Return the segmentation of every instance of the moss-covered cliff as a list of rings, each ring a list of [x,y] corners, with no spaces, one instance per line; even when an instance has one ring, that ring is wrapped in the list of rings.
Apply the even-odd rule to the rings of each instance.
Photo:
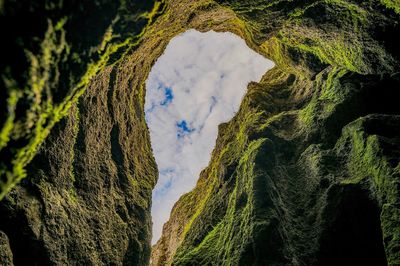
[[[165,5],[160,1],[106,1],[2,1],[0,17],[4,36],[1,65],[1,94],[0,101],[1,115],[0,210],[0,265],[12,262],[17,265],[146,265],[149,259],[150,251],[151,219],[150,215],[151,193],[157,177],[157,170],[151,151],[142,109],[142,86],[144,78],[137,80],[132,76],[142,63],[131,56],[154,20],[162,11]]]
[[[210,165],[203,171],[195,189],[177,201],[160,240],[152,251],[152,265],[373,265],[400,265],[400,165],[400,108],[396,97],[400,86],[398,41],[393,36],[400,31],[399,5],[397,1],[381,0],[360,1],[334,0],[313,1],[265,0],[188,1],[170,0],[166,2],[104,0],[75,3],[40,1],[25,3],[0,1],[1,26],[9,37],[5,41],[7,49],[2,49],[0,104],[1,201],[0,206],[0,263],[47,265],[147,265],[150,255],[150,215],[151,191],[156,181],[157,173],[143,112],[145,90],[144,83],[152,65],[161,54],[171,38],[187,29],[231,31],[243,38],[251,48],[275,61],[276,67],[265,75],[259,84],[251,83],[237,115],[230,122],[220,126],[219,135]]]
[[[400,265],[399,181],[400,165],[400,108],[397,101],[400,84],[397,42],[391,35],[400,32],[398,10],[394,2],[371,1],[218,1],[220,5],[207,11],[210,17],[221,6],[235,12],[239,18],[238,25],[243,23],[247,34],[242,35],[251,46],[276,62],[277,66],[263,77],[259,84],[250,84],[238,114],[227,124],[221,125],[210,165],[203,171],[195,189],[182,197],[175,205],[168,223],[164,226],[163,235],[152,251],[152,265]],[[190,19],[196,19],[197,15],[189,14]]]
[[[33,1],[27,2],[1,1],[0,21],[4,38],[2,44],[0,69],[1,73],[0,120],[0,148],[2,160],[0,166],[0,199],[26,175],[25,167],[35,155],[38,148],[58,121],[67,114],[71,106],[85,90],[90,79],[107,65],[113,64],[138,45],[144,33],[153,20],[162,12],[163,2],[147,1],[86,1],[81,3],[57,1]]]

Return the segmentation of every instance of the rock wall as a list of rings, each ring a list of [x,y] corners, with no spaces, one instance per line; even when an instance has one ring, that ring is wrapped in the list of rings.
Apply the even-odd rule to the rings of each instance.
[[[1,265],[10,266],[8,265],[13,265],[13,255],[10,248],[9,243],[8,237],[2,232],[0,232],[0,261]]]
[[[175,204],[170,219],[164,227],[162,237],[153,248],[151,265],[395,265],[399,264],[399,213],[400,109],[395,99],[399,94],[399,54],[394,48],[398,42],[389,36],[399,30],[399,12],[383,1],[228,1],[217,1],[225,8],[234,10],[250,34],[241,36],[256,45],[256,49],[276,62],[277,66],[266,74],[259,84],[250,84],[240,110],[230,122],[220,126],[218,139],[210,164],[202,173],[196,187]]]
[[[163,11],[163,2],[145,1],[85,1],[81,3],[69,2],[39,1],[19,3],[5,0],[2,4],[1,22],[2,27],[24,20],[25,24],[18,24],[6,30],[10,38],[5,41],[11,50],[2,50],[3,59],[1,63],[2,87],[1,108],[8,108],[1,111],[1,186],[0,197],[1,265],[8,263],[16,265],[147,265],[150,254],[151,224],[150,210],[151,192],[157,178],[157,169],[151,150],[143,113],[142,86],[144,78],[137,80],[134,74],[141,66],[132,55],[152,22]],[[131,60],[121,60],[129,53]]]
[[[238,113],[230,122],[221,125],[210,165],[202,172],[196,187],[177,202],[160,240],[152,249],[151,265],[394,265],[400,264],[399,142],[400,112],[397,97],[400,83],[398,42],[393,36],[399,32],[399,7],[396,1],[314,1],[256,0],[250,1],[218,0],[150,2],[134,1],[109,2],[105,0],[76,3],[31,2],[22,4],[6,1],[0,2],[1,26],[23,19],[39,22],[7,30],[6,50],[2,50],[0,103],[1,113],[0,151],[1,155],[0,263],[21,265],[147,265],[150,258],[151,221],[150,216],[151,192],[158,176],[143,112],[145,89],[144,84],[151,67],[173,37],[187,29],[230,31],[242,37],[251,48],[273,60],[277,66],[264,75],[260,83],[251,83]]]
[[[85,91],[90,80],[108,65],[114,64],[130,51],[136,48],[144,33],[165,6],[161,1],[120,1],[98,0],[79,2],[49,1],[45,0],[21,2],[4,0],[0,5],[0,22],[2,31],[5,37],[2,43],[0,69],[1,76],[0,85],[0,155],[2,159],[0,163],[0,199],[27,175],[26,168],[56,123],[66,116],[72,106]]]

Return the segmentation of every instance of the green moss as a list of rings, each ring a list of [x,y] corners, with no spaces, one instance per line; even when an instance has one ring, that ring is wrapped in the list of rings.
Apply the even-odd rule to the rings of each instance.
[[[69,198],[70,198],[72,202],[76,204],[78,201],[78,196],[76,191],[73,187],[68,191],[69,193]]]
[[[273,37],[269,39],[269,40],[265,42],[260,46],[262,50],[267,56],[269,58],[277,65],[281,68],[287,68],[290,64],[291,66],[291,61],[288,57],[285,48],[278,38],[274,37]]]
[[[142,37],[146,32],[152,23],[154,18],[164,11],[165,5],[164,1],[157,1],[151,11],[142,16],[147,19],[147,23],[142,29],[140,33],[132,37],[129,37],[121,42],[117,43],[112,42],[111,33],[105,34],[101,43],[100,56],[98,60],[87,64],[86,70],[74,87],[70,91],[70,92],[59,105],[54,106],[51,97],[47,97],[46,102],[42,103],[42,95],[44,90],[47,90],[48,83],[53,83],[57,84],[58,80],[52,80],[50,74],[54,65],[57,65],[65,54],[69,55],[69,48],[65,40],[65,32],[63,28],[67,20],[65,18],[58,21],[55,26],[49,20],[48,28],[44,39],[41,44],[41,54],[38,56],[26,50],[27,55],[30,59],[30,66],[29,75],[30,79],[28,83],[29,87],[26,91],[34,101],[30,111],[32,115],[28,118],[27,125],[34,125],[32,132],[32,136],[27,145],[19,150],[12,162],[12,170],[2,170],[2,175],[6,176],[6,182],[1,182],[0,200],[5,196],[8,191],[26,177],[26,172],[25,167],[34,157],[39,147],[47,137],[54,125],[67,115],[71,107],[84,92],[91,79],[109,63],[114,54],[122,50],[126,51],[119,58],[123,58],[126,53],[138,45]],[[9,135],[12,123],[10,121],[6,128],[2,129],[2,142],[8,140],[4,137]],[[16,101],[11,98],[9,102]],[[47,95],[52,95],[48,90]],[[114,64],[118,61],[114,60]]]
[[[277,66],[264,76],[261,83],[250,87],[239,112],[230,122],[220,127],[220,132],[210,165],[202,174],[194,190],[180,199],[171,214],[172,229],[182,229],[183,234],[168,231],[164,233],[166,243],[155,248],[160,252],[172,241],[179,243],[176,251],[169,247],[163,256],[174,256],[174,265],[295,265],[299,264],[318,265],[319,248],[322,231],[326,229],[330,190],[340,180],[342,186],[361,184],[370,176],[376,176],[377,184],[394,172],[388,172],[381,155],[375,149],[379,142],[377,137],[372,137],[360,146],[362,161],[347,164],[336,157],[349,154],[349,147],[334,155],[325,147],[333,147],[340,135],[342,127],[369,110],[358,101],[368,97],[371,89],[363,81],[376,74],[391,73],[399,67],[373,29],[385,26],[389,12],[383,12],[378,1],[358,2],[341,0],[305,1],[217,0],[222,7],[235,11],[246,33],[241,35],[250,46],[274,61]],[[390,214],[398,218],[396,207],[391,202],[387,217],[381,221],[383,228]],[[347,170],[355,174],[345,181],[341,179]],[[256,146],[257,140],[265,140],[260,146]],[[275,151],[277,166],[273,165]],[[396,248],[390,248],[392,257]]]
[[[365,35],[366,30],[373,22],[371,19],[369,11],[360,5],[341,0],[326,0],[324,1],[315,1],[308,5],[294,4],[292,8],[284,19],[283,25],[279,31],[267,40],[268,46],[273,45],[269,50],[273,49],[269,54],[277,64],[282,65],[283,60],[288,66],[288,59],[292,57],[295,61],[301,58],[301,62],[295,62],[298,64],[325,64],[342,68],[359,73],[369,73],[383,70],[375,67],[374,63],[369,61],[370,53],[379,59],[379,64],[388,69],[392,68],[394,64],[393,59],[385,52],[383,47],[379,44]],[[246,22],[254,24],[253,20],[257,20],[247,13],[258,13],[258,12],[247,10],[248,7],[235,7],[241,10],[246,10],[246,14],[245,18]],[[262,9],[267,18],[269,15],[268,10],[277,4],[285,5],[277,1],[267,6],[262,5]],[[258,25],[253,31],[257,36],[262,29],[262,26]],[[282,52],[289,49],[296,52],[296,59],[293,55]],[[335,23],[330,19],[335,16],[335,21],[340,21],[340,23]],[[313,23],[308,22],[312,19],[318,20]],[[324,17],[320,16],[320,12],[324,12]],[[321,26],[315,28],[314,23]],[[329,28],[328,32],[323,28]],[[253,39],[259,39],[258,36]]]
[[[375,118],[373,115],[358,119],[344,128],[342,137],[338,142],[336,149],[338,153],[341,153],[350,145],[349,161],[347,166],[349,171],[349,178],[342,181],[342,185],[353,184],[358,184],[367,179],[372,182],[371,189],[373,194],[378,200],[382,207],[381,218],[380,216],[383,236],[388,263],[388,265],[396,265],[400,263],[400,257],[397,251],[400,247],[400,211],[398,207],[400,203],[399,195],[400,175],[399,166],[393,168],[387,160],[383,153],[380,138],[376,135],[370,135],[366,130],[367,124],[374,123]]]
[[[318,6],[322,6],[331,7],[338,11],[337,15],[339,16],[347,22],[356,25],[360,23],[366,23],[367,19],[368,12],[362,8],[358,5],[342,0],[325,0],[323,1],[317,1],[304,7],[300,8],[296,8],[293,12],[289,13],[289,17],[294,18],[300,18],[304,16],[306,12]]]
[[[215,178],[213,178],[213,182],[208,186],[205,193],[201,198],[201,200],[196,207],[196,210],[193,215],[186,224],[183,231],[182,236],[182,238],[185,238],[186,235],[191,228],[193,223],[198,216],[202,213],[206,205],[207,201],[211,195],[212,191],[213,191],[215,182]]]
[[[334,67],[320,73],[316,77],[315,82],[313,86],[314,93],[312,98],[310,102],[300,111],[299,116],[300,122],[301,120],[305,127],[312,127],[317,121],[327,117],[334,112],[335,107],[343,101],[346,97],[346,91],[341,87],[340,80],[348,71],[348,70],[342,68]]]
[[[398,0],[380,0],[381,3],[385,6],[390,9],[392,9],[398,14],[400,14],[400,1]]]
[[[185,246],[185,240],[175,256],[174,265],[188,265],[192,264],[201,265],[212,265],[217,261],[222,265],[239,265],[241,257],[252,240],[252,235],[256,222],[254,214],[256,212],[258,200],[254,192],[257,190],[255,182],[260,173],[256,168],[255,160],[259,156],[267,139],[259,139],[249,143],[245,151],[241,155],[235,176],[235,186],[230,196],[226,214],[223,220],[216,225],[204,238],[197,246]]]
[[[281,31],[279,37],[281,42],[290,47],[295,48],[303,52],[312,53],[322,62],[335,66],[343,67],[351,71],[364,73],[370,71],[363,61],[363,52],[359,43],[348,43],[348,36],[343,35],[329,36],[322,36],[324,33],[309,29],[305,30],[300,28],[289,32]],[[331,39],[328,42],[327,39]],[[306,44],[311,43],[313,44]]]
[[[20,93],[16,90],[14,90],[10,92],[10,96],[7,100],[7,104],[8,114],[7,119],[2,128],[0,132],[0,150],[7,145],[7,144],[10,139],[10,135],[14,127],[15,113],[16,106],[19,98]]]
[[[77,136],[79,132],[80,113],[78,105],[74,108],[70,110],[73,112],[73,122],[72,120],[73,126],[73,133],[72,131],[74,142],[70,152],[70,165],[69,174],[71,178],[72,182],[72,188],[70,189],[74,190],[74,183],[76,182],[76,178],[74,170],[75,154],[75,147],[77,139]]]

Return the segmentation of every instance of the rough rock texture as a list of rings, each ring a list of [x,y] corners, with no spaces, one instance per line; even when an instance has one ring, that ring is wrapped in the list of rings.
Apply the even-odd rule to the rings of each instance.
[[[9,250],[1,250],[1,261],[12,258],[14,265],[147,265],[150,255],[151,221],[150,214],[151,192],[157,178],[157,169],[152,155],[143,113],[141,92],[144,79],[138,80],[131,76],[139,66],[137,60],[120,60],[128,53],[132,55],[152,21],[163,10],[162,2],[146,1],[85,1],[81,3],[40,1],[19,3],[7,1],[2,6],[1,25],[21,19],[30,26],[13,28],[6,43],[11,47],[9,51],[1,50],[5,57],[1,62],[2,87],[1,108],[5,107],[6,94],[8,98],[8,113],[2,110],[1,115],[6,120],[1,132],[1,157],[0,226],[2,244],[8,238]],[[24,49],[28,56],[24,57]]]
[[[67,114],[71,106],[85,90],[90,79],[107,65],[117,62],[123,55],[136,47],[144,32],[165,5],[157,1],[119,1],[103,0],[77,1],[52,1],[48,0],[24,1],[2,0],[0,4],[0,25],[3,36],[2,41],[0,68],[0,200],[14,186],[27,175],[25,168],[32,159],[54,125]]]
[[[92,80],[86,92],[72,108],[69,116],[58,123],[28,168],[29,176],[6,196],[0,206],[0,227],[8,236],[16,265],[26,265],[32,261],[39,265],[55,264],[60,265],[146,265],[150,255],[150,244],[151,224],[150,213],[151,191],[157,176],[156,166],[152,156],[144,122],[136,110],[130,110],[127,106],[135,107],[138,103],[130,98],[119,99],[118,93],[113,90],[117,87],[119,91],[129,90],[126,96],[132,95],[132,89],[129,85],[130,79],[126,76],[121,80],[116,67],[109,67]],[[127,103],[119,105],[123,100]]]
[[[276,62],[277,66],[265,75],[259,84],[251,83],[239,111],[231,121],[220,126],[218,139],[210,164],[202,173],[194,190],[180,198],[174,207],[169,221],[164,225],[162,237],[153,248],[151,265],[396,265],[400,265],[400,107],[397,100],[400,86],[398,42],[390,35],[400,31],[398,9],[384,1],[227,1],[218,1],[224,7],[235,11],[248,31],[248,35],[242,35],[252,47]]]
[[[397,1],[385,0],[354,1],[338,0],[311,1],[267,0],[201,0],[197,1],[173,0],[153,3],[146,1],[110,1],[105,0],[66,4],[47,1],[23,3],[0,1],[1,28],[17,20],[38,21],[6,32],[11,38],[4,40],[9,50],[2,50],[0,104],[1,111],[0,154],[1,183],[0,224],[1,261],[12,257],[14,265],[147,265],[150,255],[150,215],[151,193],[157,174],[143,111],[145,90],[144,83],[152,65],[161,54],[171,38],[187,29],[231,31],[242,37],[250,47],[273,60],[277,66],[265,75],[259,84],[251,83],[237,115],[230,122],[220,126],[218,140],[209,166],[202,172],[196,188],[177,202],[160,240],[152,251],[151,265],[400,265],[400,138],[400,112],[398,103],[399,73],[399,43],[393,36],[400,31],[399,5]]]
[[[9,266],[9,265],[13,265],[13,255],[10,248],[9,243],[8,237],[4,233],[0,231],[0,265]]]
[[[179,1],[171,2],[161,17],[140,35],[140,46],[135,46],[120,60],[108,66],[102,66],[97,74],[82,91],[80,96],[70,102],[67,115],[53,127],[50,133],[35,154],[33,161],[26,167],[27,177],[9,192],[0,203],[0,229],[7,234],[14,257],[14,265],[34,264],[39,265],[147,265],[150,255],[150,214],[151,192],[157,177],[156,165],[152,156],[147,129],[144,119],[144,83],[152,65],[161,54],[172,37],[190,27],[208,30],[211,24],[215,29],[224,30],[229,29],[243,36],[244,32],[243,25],[238,26],[233,12],[221,8],[215,11],[213,20],[206,16],[187,22],[188,11],[203,13],[202,9],[208,10],[208,4],[195,2],[183,4]],[[14,142],[8,142],[5,149],[13,147]],[[170,17],[172,8],[180,10]]]

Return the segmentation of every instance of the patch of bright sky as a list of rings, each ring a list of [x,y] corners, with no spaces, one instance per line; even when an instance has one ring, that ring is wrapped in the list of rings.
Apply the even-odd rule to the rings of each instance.
[[[203,33],[193,30],[189,30],[171,40],[164,53],[157,61],[153,67],[146,82],[146,102],[145,106],[146,118],[149,127],[152,146],[159,171],[159,180],[153,192],[152,216],[153,220],[153,244],[160,238],[163,224],[168,220],[171,209],[179,197],[193,188],[199,176],[201,170],[207,166],[217,135],[217,129],[218,125],[231,119],[238,110],[241,101],[246,91],[247,85],[250,81],[259,81],[264,73],[273,67],[274,63],[250,49],[242,39],[231,33],[219,33],[212,31]]]

